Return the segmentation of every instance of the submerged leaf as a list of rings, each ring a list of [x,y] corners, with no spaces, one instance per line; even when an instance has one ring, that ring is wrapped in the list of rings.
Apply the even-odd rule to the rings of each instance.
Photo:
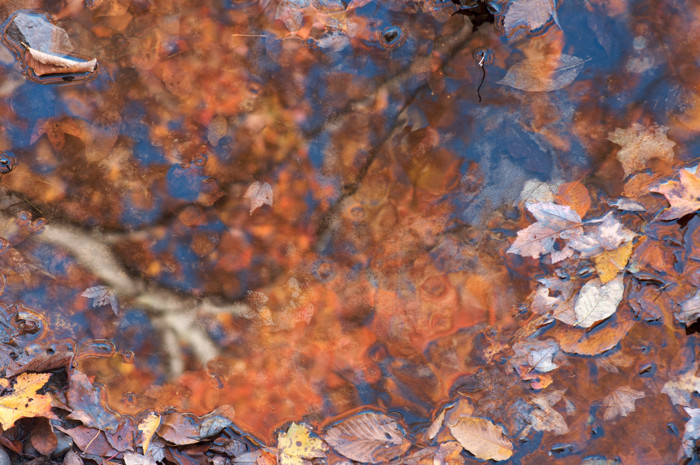
[[[493,460],[497,461],[506,460],[512,456],[513,452],[513,446],[506,436],[502,427],[498,426],[483,418],[462,416],[455,424],[449,425],[451,433],[464,448],[478,458],[485,460]]]
[[[682,451],[685,457],[692,457],[695,447],[695,442],[700,436],[700,408],[685,407],[685,411],[691,417],[686,424],[682,441]]]
[[[627,242],[616,249],[611,251],[606,250],[600,254],[593,257],[593,258],[601,283],[605,284],[612,280],[626,267],[632,252],[634,246],[633,242]]]
[[[644,392],[635,390],[628,386],[620,387],[610,395],[604,399],[603,403],[606,408],[604,415],[605,420],[611,420],[620,416],[626,416],[635,410],[634,402],[639,399],[645,396]]]
[[[81,294],[82,297],[90,298],[94,299],[92,304],[93,308],[109,304],[115,315],[119,315],[119,305],[117,296],[115,291],[106,286],[96,286],[85,289]]]
[[[511,66],[505,76],[497,83],[528,92],[546,92],[558,90],[571,84],[581,71],[585,60],[564,54],[535,59],[526,59]]]
[[[681,310],[674,313],[675,318],[680,322],[688,326],[692,324],[700,318],[700,292],[696,291],[695,295],[680,304]]]
[[[577,319],[575,326],[580,326],[586,328],[590,327],[596,323],[609,317],[615,312],[624,294],[624,283],[622,277],[618,277],[603,285],[599,279],[594,279],[585,284],[578,295],[575,305],[575,311]]]
[[[258,208],[266,204],[272,207],[273,203],[273,194],[272,187],[266,182],[260,183],[259,181],[255,181],[249,186],[243,197],[249,200],[250,210],[250,216]]]
[[[555,0],[511,0],[508,5],[503,22],[506,35],[512,41],[530,32],[536,31],[552,23],[558,23],[556,12]]]
[[[696,362],[692,369],[678,377],[665,383],[664,387],[662,388],[661,392],[668,395],[674,405],[691,406],[694,394],[700,393],[700,377],[697,376],[698,367],[698,363]]]
[[[654,158],[672,162],[674,155],[673,148],[676,144],[668,139],[666,135],[669,127],[653,125],[646,127],[638,123],[634,123],[628,129],[619,128],[608,134],[608,140],[622,147],[617,154],[617,158],[622,165],[626,176],[634,172],[647,168],[649,160]]]
[[[376,463],[390,460],[403,454],[410,448],[410,443],[404,435],[403,429],[395,419],[381,413],[371,412],[364,412],[345,419],[331,426],[324,435],[326,442],[342,455],[357,462]]]
[[[667,199],[671,207],[665,210],[658,218],[662,220],[673,220],[694,212],[700,210],[700,179],[697,175],[698,166],[690,168],[682,168],[679,173],[680,182],[671,180],[656,187],[651,191],[663,194]]]

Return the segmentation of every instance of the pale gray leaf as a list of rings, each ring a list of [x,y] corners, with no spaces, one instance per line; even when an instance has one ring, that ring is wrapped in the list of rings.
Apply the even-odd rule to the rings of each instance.
[[[615,390],[612,394],[605,398],[603,402],[606,409],[604,416],[604,420],[608,421],[621,416],[626,416],[635,410],[634,402],[645,396],[644,392],[635,390],[628,386],[624,386]]]
[[[260,183],[259,181],[255,181],[249,186],[244,195],[244,198],[248,199],[250,208],[250,215],[258,208],[266,204],[272,207],[273,203],[273,193],[271,185],[266,182]]]
[[[675,318],[680,322],[688,326],[692,324],[700,318],[700,292],[697,292],[689,299],[681,303],[681,310],[674,313]]]
[[[559,55],[552,55],[539,59],[526,59],[511,66],[504,77],[497,83],[528,92],[547,92],[561,89],[571,84],[581,71],[585,61],[577,57],[564,54]]]
[[[682,443],[682,452],[687,457],[692,457],[694,450],[695,441],[700,437],[700,408],[685,407],[685,411],[691,417],[687,423],[686,422]]]
[[[611,281],[603,285],[597,277],[584,285],[577,298],[574,308],[577,319],[575,326],[588,328],[596,323],[609,317],[615,312],[624,294],[624,284],[622,276],[619,276]]]
[[[526,34],[540,29],[552,23],[558,24],[558,19],[556,13],[556,9],[555,0],[511,0],[508,5],[505,15],[503,24],[506,35],[510,41],[516,40]]]

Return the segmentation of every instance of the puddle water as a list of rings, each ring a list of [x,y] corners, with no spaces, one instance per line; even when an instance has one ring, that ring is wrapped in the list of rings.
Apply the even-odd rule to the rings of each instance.
[[[302,418],[316,423],[370,404],[400,413],[410,426],[429,421],[438,407],[454,396],[468,396],[499,422],[514,422],[533,392],[546,393],[547,374],[535,379],[511,366],[512,340],[533,322],[528,305],[538,280],[561,272],[584,282],[597,272],[591,261],[562,268],[507,252],[521,231],[535,221],[527,216],[525,202],[561,202],[575,181],[591,199],[585,218],[601,217],[613,208],[606,202],[636,189],[633,199],[649,192],[651,184],[634,175],[671,176],[698,154],[698,53],[688,44],[700,18],[698,6],[684,1],[491,2],[283,0],[241,1],[129,1],[51,2],[38,0],[0,9],[6,19],[22,7],[48,15],[73,43],[75,56],[96,58],[98,65],[88,80],[57,84],[31,81],[19,55],[0,52],[0,168],[3,295],[8,310],[0,329],[35,344],[63,341],[77,350],[79,367],[105,386],[110,407],[124,415],[172,406],[201,415],[231,404],[241,425],[266,438],[282,422]],[[598,454],[627,457],[632,464],[673,462],[681,442],[666,425],[682,429],[685,412],[660,400],[637,401],[638,414],[648,422],[601,423],[603,403],[573,405],[597,387],[615,389],[633,375],[635,392],[651,392],[694,362],[696,335],[671,317],[634,324],[618,315],[612,325],[630,331],[621,346],[610,345],[623,361],[601,363],[594,356],[560,355],[554,386],[571,398],[556,408],[567,416],[570,433],[552,437],[536,429],[517,444],[513,463]],[[667,245],[661,262],[683,253],[685,232],[622,212],[626,226]],[[635,161],[634,124],[642,141],[654,126],[657,144],[643,161]],[[649,445],[622,452],[615,438],[643,437]],[[569,253],[560,238],[553,252]],[[547,299],[566,294],[551,287]],[[667,206],[659,195],[656,210]]]

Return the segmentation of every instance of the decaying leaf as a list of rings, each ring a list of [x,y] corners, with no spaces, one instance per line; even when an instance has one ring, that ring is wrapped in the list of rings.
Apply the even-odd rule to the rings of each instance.
[[[682,441],[681,451],[683,456],[692,458],[695,447],[695,442],[700,436],[700,408],[685,407],[685,411],[691,417],[686,424]]]
[[[651,190],[663,194],[671,206],[657,217],[662,220],[673,220],[694,212],[700,210],[700,181],[697,170],[699,165],[691,168],[684,168],[679,171],[679,181],[671,180],[664,183]]]
[[[634,246],[633,242],[627,242],[616,249],[611,251],[607,250],[593,257],[593,258],[599,278],[602,284],[605,284],[614,279],[626,266],[632,253]]]
[[[16,377],[10,392],[0,397],[0,424],[4,430],[10,429],[19,418],[37,417],[56,418],[51,409],[51,398],[44,394],[38,394],[37,391],[44,387],[50,376],[48,373],[24,373]]]
[[[118,416],[113,412],[106,408],[101,387],[93,385],[84,373],[78,371],[74,371],[71,375],[69,388],[66,395],[69,406],[73,409],[68,418],[80,421],[86,426],[92,428],[96,428],[103,431],[112,432],[118,428],[119,422]]]
[[[615,250],[622,244],[633,240],[636,234],[623,226],[621,222],[610,213],[609,213],[599,220],[593,220],[585,226],[585,234],[574,237],[569,241],[568,245],[573,249],[579,252],[581,258],[588,258],[599,254],[605,251],[611,251]]]
[[[90,298],[94,299],[92,304],[93,308],[109,304],[115,315],[119,315],[119,305],[117,296],[115,291],[106,286],[96,286],[85,289],[81,294],[82,297]]]
[[[591,198],[587,188],[579,180],[562,184],[559,186],[557,196],[557,203],[571,206],[574,211],[582,218],[586,215],[591,206]]]
[[[293,423],[286,432],[278,433],[278,460],[281,465],[308,465],[312,459],[325,457],[325,452],[327,447],[323,441],[319,438],[311,437],[311,430],[304,424]]]
[[[532,428],[537,431],[550,432],[556,435],[561,435],[569,432],[568,426],[563,416],[552,407],[561,399],[561,394],[557,395],[552,398],[545,396],[535,396],[532,400],[534,407],[530,414],[530,420]]]
[[[674,313],[675,318],[680,322],[688,326],[692,324],[700,318],[700,292],[697,291],[691,298],[681,303],[680,310]]]
[[[568,353],[591,356],[600,354],[614,348],[625,336],[634,324],[634,321],[631,316],[626,315],[622,319],[618,313],[614,321],[609,321],[602,324],[591,331],[582,328],[566,327],[557,327],[550,333],[557,341],[562,350]]]
[[[570,325],[573,325],[578,321],[574,309],[574,294],[577,290],[575,284],[575,280],[566,280],[555,278],[544,278],[539,280],[540,284],[531,296],[532,302],[529,308],[535,313],[551,317]],[[553,293],[557,295],[550,295]]]
[[[697,375],[698,367],[697,361],[692,368],[684,374],[672,380],[667,381],[660,392],[667,394],[671,401],[675,405],[692,406],[692,399],[694,395],[700,393],[700,377]]]
[[[528,33],[541,30],[552,23],[558,24],[558,19],[556,13],[556,5],[554,0],[513,0],[508,3],[503,22],[506,35],[510,41],[517,39]]]
[[[515,64],[509,68],[506,74],[498,83],[503,85],[530,92],[547,92],[561,89],[571,84],[581,71],[586,61],[574,56],[563,54],[558,54],[540,58],[526,59]]]
[[[513,347],[515,354],[511,359],[510,363],[520,372],[524,369],[528,373],[533,370],[543,373],[551,371],[559,367],[553,360],[559,350],[557,343],[551,340],[545,341],[527,340],[516,343]]]
[[[266,204],[272,207],[273,203],[273,194],[272,187],[266,182],[260,183],[259,181],[255,181],[249,186],[243,197],[249,200],[250,210],[250,215],[258,208]]]
[[[150,456],[145,455],[131,452],[125,452],[123,458],[126,465],[156,465],[156,461]]]
[[[616,310],[624,294],[624,285],[623,278],[619,276],[606,284],[601,284],[600,280],[596,278],[585,284],[581,290],[578,296],[574,307],[577,319],[575,326],[587,328],[611,316]]]
[[[646,168],[650,159],[660,159],[669,162],[673,161],[674,155],[673,148],[676,144],[668,139],[666,135],[669,127],[653,125],[646,127],[638,123],[634,123],[628,129],[619,128],[608,134],[608,140],[622,147],[617,153],[617,158],[622,165],[626,176]]]
[[[442,408],[432,422],[430,426],[426,429],[425,435],[429,442],[436,438],[440,442],[444,442],[453,439],[448,428],[443,429],[444,426],[454,423],[462,416],[472,416],[474,409],[468,398],[459,397],[455,402],[452,402]]]
[[[142,446],[144,451],[147,451],[152,437],[160,425],[161,417],[160,415],[154,412],[150,412],[138,423],[138,430],[141,434]]]
[[[464,448],[478,458],[485,460],[493,460],[497,461],[506,460],[512,456],[513,452],[513,446],[506,436],[502,427],[494,424],[488,420],[483,418],[462,416],[453,424],[449,424],[450,432]]]
[[[88,61],[80,61],[73,59],[40,51],[27,46],[25,46],[26,51],[25,60],[27,64],[34,72],[38,76],[42,76],[52,74],[67,74],[90,73],[95,71],[97,60],[93,59]]]
[[[371,412],[363,412],[340,421],[329,428],[324,435],[326,442],[342,455],[358,462],[375,463],[390,460],[403,454],[409,449],[410,443],[405,436],[403,427],[394,419],[384,414],[370,411]]]
[[[603,403],[606,408],[604,415],[604,420],[608,421],[621,416],[626,416],[635,410],[634,402],[639,399],[645,397],[644,392],[635,390],[628,386],[624,386],[614,391],[614,392],[604,399]]]
[[[552,253],[552,262],[554,263],[569,257],[573,252],[568,246],[559,251],[554,251],[555,241],[560,238],[565,240],[581,233],[581,218],[571,207],[548,203],[529,203],[525,206],[537,220],[537,222],[518,232],[518,237],[506,252],[536,258],[548,253]]]

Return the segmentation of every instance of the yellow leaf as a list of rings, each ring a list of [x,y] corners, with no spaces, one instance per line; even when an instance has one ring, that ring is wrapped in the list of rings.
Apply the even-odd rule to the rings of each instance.
[[[309,463],[308,460],[315,458],[321,458],[325,457],[325,451],[327,447],[321,439],[311,437],[309,428],[303,424],[292,423],[286,433],[280,433],[278,436],[279,461],[281,465],[305,465]]]
[[[449,425],[450,431],[457,441],[468,451],[476,457],[480,459],[487,460],[491,459],[497,461],[506,460],[512,456],[513,452],[513,446],[504,433],[502,428],[483,418],[462,416],[458,420],[454,425]]]
[[[159,415],[154,412],[150,412],[138,425],[138,429],[141,433],[143,438],[142,444],[144,453],[148,450],[151,438],[156,431],[160,424],[161,419],[160,415]]]
[[[604,284],[612,280],[617,276],[619,272],[623,270],[627,264],[633,250],[633,242],[630,241],[623,244],[621,246],[614,250],[609,251],[607,250],[598,255],[594,256],[593,258],[601,283]]]
[[[37,394],[37,391],[45,385],[51,374],[23,373],[16,378],[12,393],[0,397],[0,424],[4,430],[11,428],[17,419],[28,417],[38,417],[55,418],[51,410],[51,398],[44,394]]]

